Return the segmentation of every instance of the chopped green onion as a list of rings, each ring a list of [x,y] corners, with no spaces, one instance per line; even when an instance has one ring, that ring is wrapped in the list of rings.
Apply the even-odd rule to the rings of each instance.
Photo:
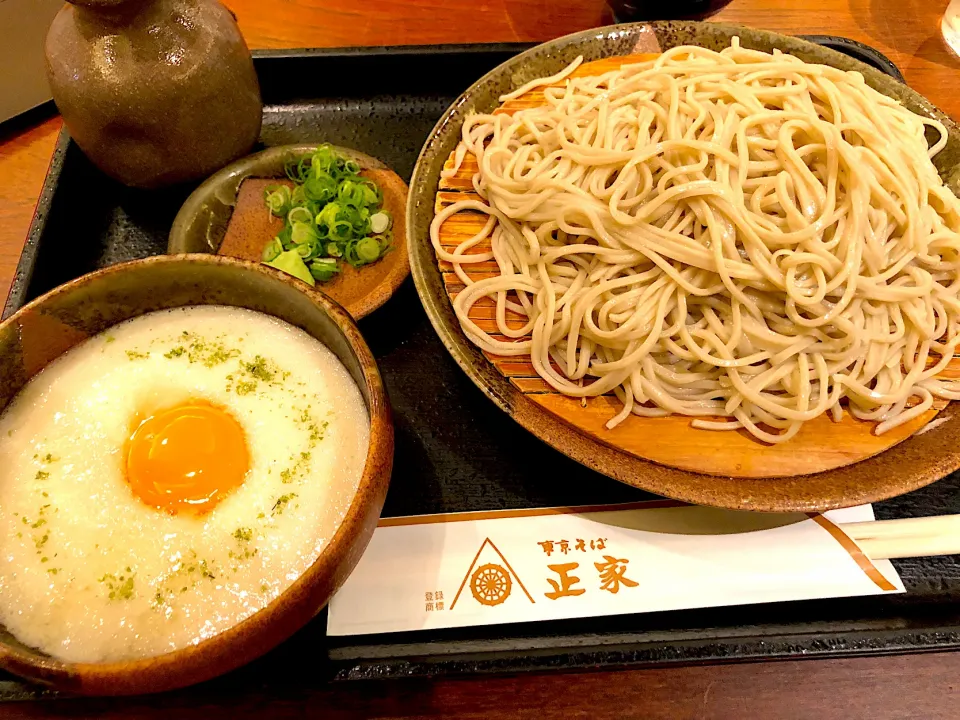
[[[306,243],[316,243],[318,240],[318,235],[314,227],[306,222],[298,222],[292,223],[291,234],[291,240],[296,245],[300,245]]]
[[[370,233],[370,212],[365,208],[358,210],[351,208],[347,208],[346,214],[353,227],[355,237],[363,237]]]
[[[270,212],[285,219],[284,228],[263,249],[262,260],[301,279],[329,280],[340,271],[340,258],[355,268],[376,261],[391,249],[390,214],[381,209],[383,198],[381,190],[373,181],[360,175],[360,165],[354,160],[341,156],[330,145],[322,145],[312,153],[293,160],[285,167],[286,176],[293,182],[293,190],[284,185],[269,186],[265,191],[264,198]]]
[[[313,261],[309,267],[310,272],[314,278],[321,281],[325,281],[330,279],[339,272],[337,261],[333,259],[320,258]]]
[[[370,217],[370,225],[372,233],[379,234],[385,232],[390,226],[391,222],[391,218],[389,214],[381,210]]]
[[[392,234],[389,230],[384,233],[372,236],[379,244],[381,248],[381,257],[392,249],[391,244],[393,238]]]
[[[283,247],[280,239],[276,237],[267,243],[262,252],[261,259],[265,264],[277,259],[275,258],[283,252]]]
[[[308,208],[301,206],[295,206],[287,213],[287,222],[291,224],[291,225],[299,222],[304,223],[309,223],[313,221],[313,216]]]
[[[353,233],[353,229],[352,224],[344,220],[336,220],[330,227],[330,235],[333,239],[345,242],[349,240]]]
[[[318,256],[320,252],[320,245],[318,241],[314,240],[313,242],[308,242],[297,245],[296,250],[303,260],[309,260]]]
[[[325,172],[321,176],[308,178],[303,186],[304,190],[304,195],[307,199],[321,202],[325,202],[333,198],[337,191],[336,181]]]
[[[336,222],[341,212],[340,204],[334,202],[330,202],[318,213],[315,219],[316,225],[331,228]]]
[[[291,194],[291,205],[302,205],[306,200],[303,189],[303,185],[297,185],[293,190]]]
[[[373,262],[379,258],[381,254],[381,249],[379,244],[373,237],[367,237],[358,241],[356,248],[356,253],[359,260],[365,264]]]
[[[289,187],[284,185],[280,186],[270,186],[265,189],[265,201],[271,213],[277,216],[282,216],[290,205],[292,194]]]
[[[382,191],[373,182],[365,178],[361,179],[361,183],[364,193],[364,202],[369,206],[380,205],[382,201]]]
[[[296,250],[292,250],[283,252],[272,261],[264,263],[270,266],[282,271],[307,283],[313,287],[315,283],[314,277]]]

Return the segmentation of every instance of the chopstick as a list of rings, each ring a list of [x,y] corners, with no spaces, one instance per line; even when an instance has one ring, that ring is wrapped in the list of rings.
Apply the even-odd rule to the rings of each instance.
[[[861,549],[865,555],[874,560],[956,554],[960,554],[960,515],[944,515],[938,516],[841,524],[839,526]]]

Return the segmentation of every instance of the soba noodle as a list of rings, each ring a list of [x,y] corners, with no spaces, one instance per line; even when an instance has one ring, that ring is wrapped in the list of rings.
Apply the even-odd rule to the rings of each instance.
[[[960,399],[960,382],[938,378],[960,342],[960,202],[942,182],[930,158],[946,145],[946,130],[938,121],[918,116],[866,85],[861,74],[804,62],[791,55],[743,50],[737,41],[721,52],[686,46],[670,49],[655,60],[595,76],[567,78],[562,87],[546,87],[544,105],[507,114],[474,114],[465,121],[454,164],[472,152],[480,166],[472,182],[480,198],[458,201],[437,214],[430,232],[439,259],[450,261],[465,286],[453,303],[464,332],[479,348],[501,356],[529,356],[537,373],[557,391],[580,399],[615,392],[623,407],[607,424],[612,428],[633,413],[640,416],[687,415],[702,429],[745,429],[764,442],[785,442],[805,423],[827,412],[838,421],[845,407],[856,417],[876,422],[879,434],[929,410],[935,398]],[[490,215],[482,231],[449,252],[440,247],[440,225],[461,211]],[[483,297],[495,300],[497,333],[485,332],[468,314]],[[466,273],[471,264],[495,259],[500,274],[475,281]],[[490,237],[492,252],[476,252],[476,246]],[[930,147],[924,133],[930,127],[940,136]]]

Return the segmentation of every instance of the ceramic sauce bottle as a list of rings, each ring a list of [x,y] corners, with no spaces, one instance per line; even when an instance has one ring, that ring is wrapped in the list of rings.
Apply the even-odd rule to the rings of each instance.
[[[258,84],[250,53],[230,11],[215,0],[73,0],[57,14],[46,39],[47,68],[54,99],[73,138],[92,162],[109,175],[130,186],[150,188],[203,177],[248,151],[259,136],[262,110]]]

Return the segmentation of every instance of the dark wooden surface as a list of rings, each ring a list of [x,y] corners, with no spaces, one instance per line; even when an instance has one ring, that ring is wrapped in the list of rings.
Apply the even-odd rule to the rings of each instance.
[[[330,689],[263,694],[255,691],[236,697],[200,697],[155,696],[125,700],[75,700],[0,706],[0,718],[134,718],[190,720],[211,720],[218,718],[266,720],[309,717],[337,720],[348,718],[453,718],[475,720],[487,718],[585,719],[594,720],[629,718],[683,720],[689,719],[786,720],[932,719],[960,717],[960,655],[938,653],[857,659],[814,660],[608,672],[578,673],[436,681],[405,681],[340,685]]]
[[[239,697],[191,693],[132,699],[59,701],[0,705],[0,718],[77,717],[114,718],[334,718],[586,718],[761,718],[765,719],[960,718],[960,654],[938,653],[852,659],[814,660],[586,673],[562,673],[436,681],[399,681],[387,684],[342,684],[311,690],[292,690],[266,695],[254,688]],[[543,40],[610,21],[604,0],[244,0],[228,0],[249,43],[253,48],[526,41]],[[717,19],[794,34],[840,34],[875,46],[897,63],[912,86],[956,118],[960,118],[960,63],[949,53],[939,36],[939,21],[948,0],[735,0]],[[7,294],[61,121],[49,108],[0,125],[0,295]]]

